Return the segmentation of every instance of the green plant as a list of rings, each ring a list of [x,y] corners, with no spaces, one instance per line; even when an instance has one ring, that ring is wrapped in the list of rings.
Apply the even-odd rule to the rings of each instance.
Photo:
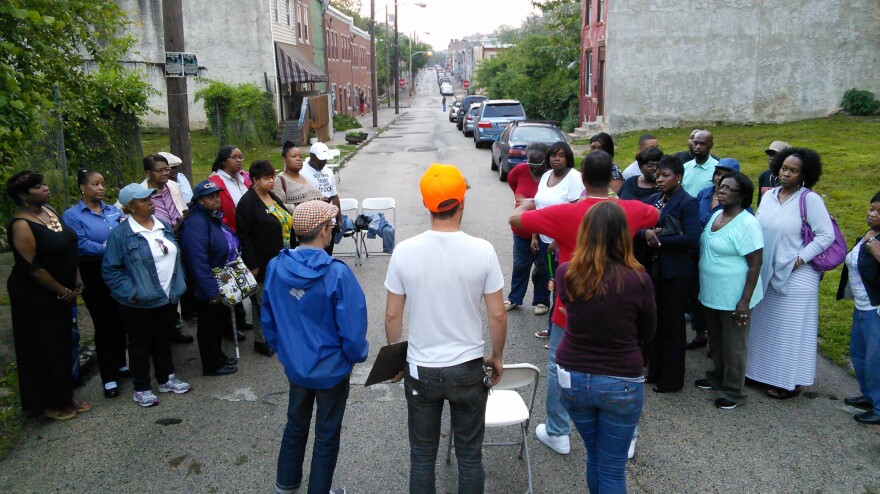
[[[351,129],[361,128],[360,122],[353,116],[347,114],[339,113],[333,116],[333,123],[335,131],[345,131]]]
[[[4,457],[20,437],[23,421],[23,416],[18,393],[19,389],[17,368],[14,362],[10,362],[5,367],[0,378],[0,413],[0,460]]]
[[[854,88],[845,92],[843,98],[841,105],[844,110],[852,115],[861,116],[868,116],[877,113],[880,108],[880,103],[872,92],[865,90],[858,90]]]
[[[221,145],[233,143],[240,146],[259,144],[267,144],[272,142],[276,124],[272,100],[270,95],[254,84],[249,83],[232,85],[224,82],[205,79],[199,79],[200,82],[207,82],[208,86],[196,92],[195,101],[203,100],[205,113],[208,118],[209,127]]]

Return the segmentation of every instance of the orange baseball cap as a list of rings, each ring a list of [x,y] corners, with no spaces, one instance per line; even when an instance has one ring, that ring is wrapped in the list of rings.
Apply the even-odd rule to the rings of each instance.
[[[430,166],[420,179],[420,189],[424,204],[431,212],[438,213],[449,210],[462,203],[467,188],[467,184],[461,172],[453,165],[435,163]],[[454,200],[457,202],[440,206],[444,201]]]

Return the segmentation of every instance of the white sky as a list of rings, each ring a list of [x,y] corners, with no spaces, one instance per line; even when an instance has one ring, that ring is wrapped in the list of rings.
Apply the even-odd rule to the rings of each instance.
[[[478,32],[488,34],[501,25],[520,26],[528,14],[540,12],[531,6],[531,0],[411,0],[427,4],[425,8],[412,5],[410,1],[398,1],[398,31],[411,36],[414,31],[419,40],[431,44],[435,50],[445,50],[451,39],[459,39]],[[394,0],[375,0],[376,13],[375,17],[377,24],[384,22],[385,5],[387,4],[389,15],[393,14]],[[370,12],[370,0],[361,0],[361,14],[369,18]]]

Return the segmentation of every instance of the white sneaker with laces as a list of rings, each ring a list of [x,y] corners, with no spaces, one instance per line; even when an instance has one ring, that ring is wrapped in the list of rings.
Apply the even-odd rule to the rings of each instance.
[[[161,393],[171,392],[177,394],[183,394],[188,392],[192,389],[191,385],[180,380],[173,374],[169,375],[169,380],[165,384],[159,385],[158,390]]]
[[[533,311],[534,315],[540,316],[543,315],[547,314],[549,311],[549,307],[544,304],[539,304],[534,307]]]
[[[547,433],[545,424],[539,424],[536,428],[536,436],[539,440],[541,442],[559,454],[565,455],[570,453],[570,441],[568,435],[558,436],[552,436]]]
[[[155,396],[151,390],[147,390],[142,392],[135,392],[133,395],[133,400],[141,406],[144,407],[149,407],[153,406],[158,405],[159,401],[158,397]]]

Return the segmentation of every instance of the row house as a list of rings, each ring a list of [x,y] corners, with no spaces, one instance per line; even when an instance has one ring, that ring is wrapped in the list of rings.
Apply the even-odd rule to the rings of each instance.
[[[353,19],[329,5],[323,16],[325,49],[324,53],[329,81],[329,92],[332,98],[333,107],[337,113],[359,114],[359,107],[362,100],[369,106],[372,87],[370,65],[370,35],[366,32],[354,25]]]
[[[582,5],[580,82],[579,103],[579,112],[581,123],[595,122],[604,112],[606,17],[606,0],[583,0]]]

